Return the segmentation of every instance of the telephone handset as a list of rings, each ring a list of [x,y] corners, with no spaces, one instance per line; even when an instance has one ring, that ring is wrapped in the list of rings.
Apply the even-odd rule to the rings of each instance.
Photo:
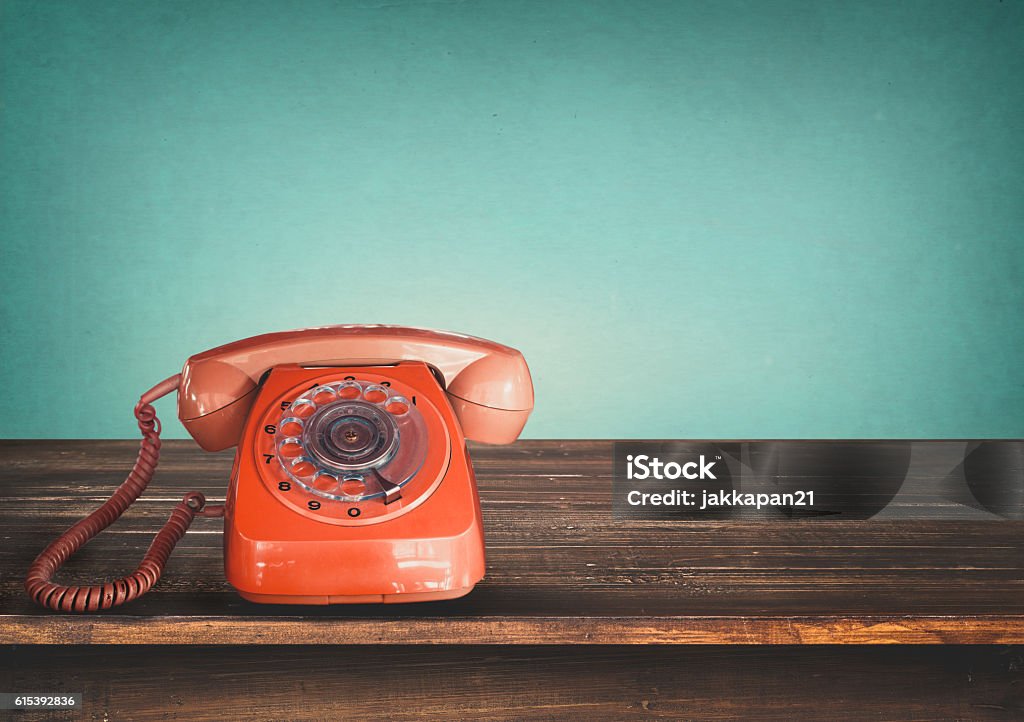
[[[484,576],[484,550],[480,508],[466,440],[500,444],[516,440],[534,406],[530,370],[518,350],[485,340],[452,333],[392,326],[331,326],[261,335],[215,348],[188,358],[181,373],[158,384],[141,396],[134,410],[143,437],[133,470],[108,501],[48,546],[31,565],[25,586],[33,601],[56,610],[84,612],[110,608],[144,595],[158,580],[172,550],[196,516],[224,516],[225,577],[244,598],[257,602],[312,604],[423,601],[463,596]],[[149,484],[158,462],[160,425],[151,403],[176,390],[180,422],[201,447],[212,452],[237,446],[224,506],[207,505],[203,494],[191,491],[175,508],[133,575],[93,586],[63,586],[50,581],[61,565],[90,539],[118,519]]]

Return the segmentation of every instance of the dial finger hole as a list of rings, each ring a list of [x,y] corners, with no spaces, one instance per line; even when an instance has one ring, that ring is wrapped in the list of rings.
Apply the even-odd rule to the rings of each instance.
[[[315,412],[316,408],[315,404],[309,399],[302,398],[295,401],[290,408],[291,413],[295,416],[301,419],[307,418]]]
[[[310,396],[315,404],[321,405],[329,403],[336,398],[335,390],[329,386],[321,386],[312,390]]]
[[[302,421],[298,418],[294,417],[290,417],[282,420],[279,429],[282,434],[288,437],[296,437],[301,435],[303,427]]]
[[[332,492],[337,488],[338,482],[338,478],[328,473],[320,473],[312,480],[312,487],[316,490],[323,492]]]
[[[291,463],[290,468],[291,473],[298,477],[310,477],[316,470],[316,465],[312,460],[304,457],[301,457],[296,459]]]
[[[366,485],[361,477],[350,477],[345,479],[341,483],[340,488],[343,494],[350,496],[360,496],[366,492]]]
[[[395,396],[388,400],[385,406],[385,410],[392,415],[399,416],[406,414],[409,410],[410,406],[407,400],[403,397],[399,396]]]
[[[362,387],[357,381],[346,381],[337,386],[337,397],[347,400],[358,398],[362,392]]]
[[[363,393],[364,399],[372,403],[380,403],[386,400],[388,396],[388,393],[385,387],[378,385],[372,385],[367,387]]]
[[[298,456],[303,452],[303,447],[299,438],[285,438],[278,447],[278,451],[281,456],[286,458],[290,458]]]

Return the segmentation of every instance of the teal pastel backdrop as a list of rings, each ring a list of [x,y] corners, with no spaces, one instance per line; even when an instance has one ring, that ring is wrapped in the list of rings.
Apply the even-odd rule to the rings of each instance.
[[[1022,2],[564,2],[363,0],[352,2],[74,2],[5,0],[0,5],[0,121],[2,125],[2,358],[5,391],[0,396],[0,435],[7,437],[135,437],[131,408],[141,391],[177,370],[190,353],[264,331],[334,323],[383,322],[451,329],[498,340],[522,349],[534,370],[538,406],[525,434],[531,437],[1014,437],[1024,435],[1024,11]]]

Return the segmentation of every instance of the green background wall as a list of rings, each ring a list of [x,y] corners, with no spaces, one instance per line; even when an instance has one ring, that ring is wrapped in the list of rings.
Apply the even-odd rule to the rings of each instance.
[[[0,11],[2,159],[2,360],[6,391],[0,397],[0,435],[7,437],[133,437],[131,408],[140,391],[177,370],[191,352],[264,331],[330,323],[383,322],[447,328],[501,340],[524,351],[534,370],[539,405],[526,433],[533,437],[977,437],[1024,436],[1024,8],[1021,2],[350,2],[3,2]]]

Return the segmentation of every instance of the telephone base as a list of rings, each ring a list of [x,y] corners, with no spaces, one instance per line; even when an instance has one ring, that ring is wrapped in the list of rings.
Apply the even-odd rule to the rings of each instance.
[[[409,603],[446,600],[462,597],[472,591],[475,585],[465,587],[425,592],[386,594],[348,595],[280,595],[253,593],[238,591],[239,595],[248,601],[266,604],[287,604],[310,605],[393,603]]]

